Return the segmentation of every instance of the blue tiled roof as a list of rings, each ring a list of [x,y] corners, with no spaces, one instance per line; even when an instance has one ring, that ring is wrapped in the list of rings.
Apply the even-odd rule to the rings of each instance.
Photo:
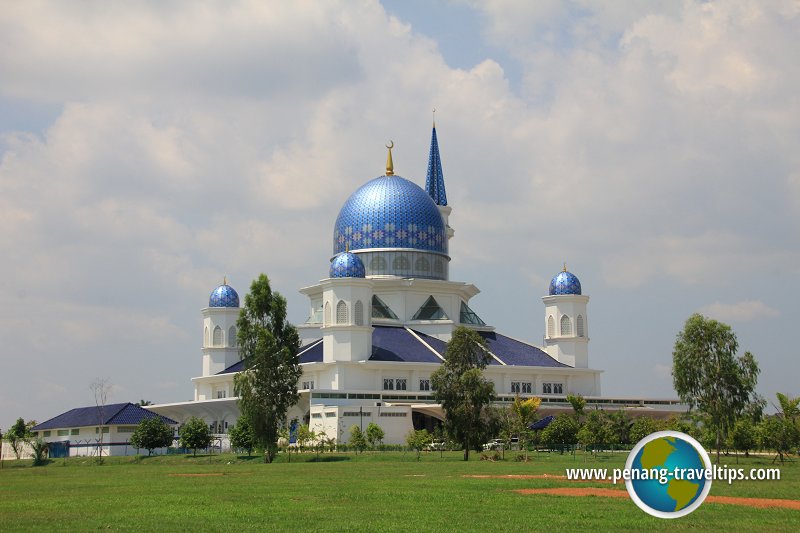
[[[566,265],[564,270],[559,273],[551,280],[549,288],[549,295],[581,295],[581,285],[579,279],[573,273],[566,271]]]
[[[321,339],[313,342],[317,343],[310,346],[306,344],[305,351],[301,350],[300,357],[300,363],[323,362],[323,344]]]
[[[361,259],[356,255],[350,252],[342,252],[334,257],[330,265],[329,274],[329,278],[344,278],[346,277],[365,278],[365,266]]]
[[[375,326],[373,332],[373,341],[372,354],[368,360],[375,361],[419,362],[428,363],[442,363],[440,359],[403,327]]]
[[[508,365],[519,366],[567,367],[570,366],[559,362],[542,350],[534,346],[510,338],[494,332],[478,332],[487,341],[490,351]]]
[[[217,375],[238,372],[244,369],[243,360],[240,360],[227,368],[217,373]]]
[[[102,423],[100,415],[100,408],[93,406],[73,409],[39,424],[33,428],[34,431],[63,428],[71,428],[104,425],[137,425],[141,420],[159,417],[168,424],[177,424],[177,422],[131,403],[106,404],[102,410]]]
[[[232,307],[236,308],[239,307],[239,297],[237,292],[230,286],[225,283],[215,288],[212,292],[209,298],[209,307]]]

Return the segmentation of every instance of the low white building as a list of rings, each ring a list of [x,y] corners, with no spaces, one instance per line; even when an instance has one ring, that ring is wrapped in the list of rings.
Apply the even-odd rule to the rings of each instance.
[[[327,278],[300,290],[309,300],[309,319],[298,327],[303,345],[298,355],[304,372],[299,384],[301,399],[287,417],[346,443],[350,427],[375,422],[384,429],[386,443],[401,443],[412,428],[432,428],[444,415],[432,396],[430,376],[444,360],[445,347],[457,325],[475,329],[488,343],[491,359],[484,375],[493,382],[499,401],[511,401],[515,395],[541,397],[543,414],[568,409],[567,394],[582,394],[590,405],[662,416],[684,409],[675,399],[611,398],[601,396],[601,370],[590,367],[588,297],[584,295],[578,278],[564,267],[552,280],[543,302],[544,347],[503,335],[479,317],[469,303],[480,291],[473,284],[449,280],[449,242],[453,237],[436,134],[434,125],[425,188],[394,174],[390,148],[386,174],[371,180],[354,192],[341,208],[333,229],[333,254]],[[239,295],[225,282],[211,293],[209,306],[202,310],[203,324],[202,375],[193,379],[195,390],[194,401],[148,406],[150,410],[182,422],[194,415],[204,418],[216,433],[224,435],[240,415],[233,393],[233,376],[243,369],[236,344],[236,322],[239,312]]]

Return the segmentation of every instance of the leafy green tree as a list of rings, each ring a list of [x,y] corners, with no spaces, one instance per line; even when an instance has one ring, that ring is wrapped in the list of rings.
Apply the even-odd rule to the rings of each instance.
[[[610,423],[604,411],[596,410],[591,410],[577,433],[577,439],[584,447],[584,449],[590,450],[594,455],[598,449],[604,448],[614,439]]]
[[[528,445],[532,436],[532,431],[530,427],[536,419],[537,415],[537,411],[541,403],[541,399],[537,397],[523,399],[517,395],[510,407],[514,419],[513,428],[518,438],[520,449],[523,451],[526,462],[528,458]]]
[[[141,419],[130,439],[130,444],[136,448],[148,449],[148,456],[152,455],[153,450],[157,448],[167,447],[172,444],[174,433],[172,428],[159,417]]]
[[[297,433],[297,443],[300,451],[304,451],[307,444],[315,442],[316,436],[315,432],[309,428],[308,424],[303,424],[298,428]]]
[[[409,448],[416,451],[417,460],[419,461],[421,452],[431,441],[431,436],[425,428],[420,430],[411,430],[406,437],[406,442]]]
[[[637,443],[646,436],[658,431],[660,431],[661,428],[658,422],[654,419],[648,416],[639,416],[634,421],[629,430],[630,442],[633,444]]]
[[[749,417],[741,417],[734,425],[729,432],[728,437],[728,446],[734,450],[744,452],[746,457],[750,456],[748,451],[754,449],[757,444],[756,431],[756,427]],[[738,463],[738,454],[737,456],[737,465]]]
[[[229,431],[229,436],[232,448],[243,449],[247,451],[248,457],[250,457],[255,446],[255,441],[252,427],[248,418],[241,415],[234,426]]]
[[[192,416],[179,430],[180,438],[180,443],[183,448],[192,448],[195,456],[198,448],[207,448],[211,445],[212,437],[208,425],[203,419]]]
[[[573,446],[577,443],[577,434],[579,430],[579,425],[574,416],[566,414],[559,414],[542,432],[541,440],[544,445],[551,449],[555,449],[559,450],[563,453],[564,449]]]
[[[370,422],[367,428],[366,433],[366,437],[371,447],[373,448],[383,440],[385,433],[383,429],[377,424],[373,422]]]
[[[435,399],[441,404],[445,414],[445,428],[454,440],[462,444],[465,461],[469,459],[469,451],[471,447],[480,448],[489,422],[482,412],[494,398],[494,384],[482,376],[490,358],[486,341],[476,332],[463,326],[455,329],[445,352],[445,362],[431,376]]]
[[[569,394],[566,398],[571,405],[573,409],[575,415],[579,420],[583,413],[585,408],[586,402],[582,395]]]
[[[24,419],[20,417],[8,430],[5,437],[9,442],[15,455],[17,460],[19,460],[26,443],[28,443],[32,436],[29,426],[25,423]]]
[[[350,430],[349,445],[357,451],[355,452],[362,452],[366,449],[367,445],[367,440],[365,435],[358,425],[353,425]]]
[[[631,420],[627,413],[623,408],[615,411],[611,411],[608,415],[609,423],[612,436],[611,443],[621,446],[630,444],[630,438],[629,434],[630,430]]]
[[[776,393],[778,402],[776,415],[763,419],[760,429],[762,446],[775,450],[777,454],[776,459],[780,458],[782,464],[785,456],[789,454],[800,445],[800,397],[792,398],[782,393]]]
[[[298,400],[297,383],[302,373],[297,355],[300,343],[297,331],[286,319],[286,300],[278,293],[271,290],[268,277],[262,273],[251,285],[250,293],[245,296],[244,306],[237,321],[239,350],[244,362],[245,369],[234,377],[234,385],[242,415],[248,418],[253,429],[256,447],[265,451],[265,462],[272,463],[278,449],[278,433],[288,411]]]
[[[720,461],[720,451],[729,428],[755,398],[754,390],[760,370],[752,354],[747,352],[737,357],[738,341],[730,326],[695,313],[687,320],[683,330],[678,334],[673,353],[673,376],[675,388],[681,400],[707,415],[709,426],[715,432],[716,462]]]

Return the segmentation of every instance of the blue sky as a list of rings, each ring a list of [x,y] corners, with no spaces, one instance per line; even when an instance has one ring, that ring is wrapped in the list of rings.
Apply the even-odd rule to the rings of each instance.
[[[686,317],[698,311],[733,325],[743,350],[752,350],[761,366],[760,392],[770,398],[779,390],[796,396],[800,365],[789,335],[798,321],[800,193],[800,67],[797,63],[800,10],[795,2],[520,2],[516,1],[280,3],[13,3],[0,12],[0,281],[7,302],[0,309],[0,429],[19,416],[44,420],[72,407],[91,404],[90,381],[101,376],[115,384],[112,401],[178,401],[192,398],[190,378],[200,373],[201,309],[224,274],[243,295],[252,279],[264,271],[288,299],[292,321],[305,321],[309,309],[298,289],[326,276],[335,216],[351,192],[383,171],[386,140],[395,140],[395,172],[423,184],[434,108],[455,238],[451,244],[451,279],[473,282],[483,291],[469,304],[485,320],[506,334],[540,344],[545,329],[541,296],[565,260],[589,296],[590,365],[602,369],[604,394],[673,397],[670,372],[672,344]]]

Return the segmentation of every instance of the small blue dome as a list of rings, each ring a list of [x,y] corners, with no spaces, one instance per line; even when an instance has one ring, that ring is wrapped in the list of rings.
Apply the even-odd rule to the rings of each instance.
[[[396,175],[389,175],[376,178],[366,183],[352,194],[341,209],[335,224],[333,249],[335,253],[379,248],[412,249],[448,254],[448,242],[445,224],[437,207],[430,195],[413,182]]]
[[[551,280],[549,288],[549,295],[581,295],[581,285],[579,279],[573,274],[567,271],[566,268]]]
[[[239,308],[239,297],[237,292],[230,286],[224,283],[212,291],[209,300],[209,307],[228,307]]]
[[[343,252],[335,256],[331,263],[329,274],[329,278],[344,278],[348,277],[355,278],[365,278],[365,267],[361,259],[353,253],[349,252]]]

